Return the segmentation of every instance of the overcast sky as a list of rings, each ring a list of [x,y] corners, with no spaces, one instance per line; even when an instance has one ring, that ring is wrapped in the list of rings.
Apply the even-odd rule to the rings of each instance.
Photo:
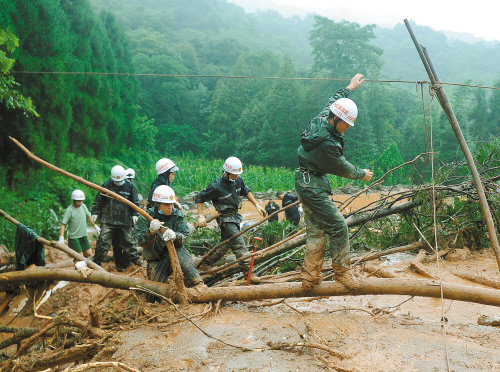
[[[392,28],[398,23],[402,23],[405,18],[414,20],[417,24],[430,27],[436,30],[440,30],[469,33],[479,38],[483,38],[488,41],[500,40],[500,28],[498,24],[498,19],[500,12],[500,1],[496,0],[457,1],[441,0],[420,0],[416,1],[400,0],[346,0],[342,1],[336,0],[227,0],[243,7],[248,11],[253,11],[257,8],[264,10],[269,9],[274,9],[286,16],[297,14],[301,16],[314,12],[336,21],[345,20],[363,25],[374,23],[382,27]]]

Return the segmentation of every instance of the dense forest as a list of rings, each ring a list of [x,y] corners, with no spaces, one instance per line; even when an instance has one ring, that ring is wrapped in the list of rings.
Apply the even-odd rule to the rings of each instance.
[[[375,24],[363,26],[349,21],[334,22],[320,15],[286,18],[273,11],[250,13],[225,0],[0,0],[0,64],[2,89],[0,95],[0,174],[2,194],[7,195],[0,206],[28,210],[33,207],[58,211],[76,185],[60,176],[48,175],[20,153],[8,136],[15,137],[39,156],[96,183],[104,181],[114,163],[136,168],[144,193],[154,177],[154,164],[159,157],[180,158],[223,158],[233,155],[240,157],[244,164],[294,168],[300,135],[310,118],[315,116],[332,93],[346,84],[355,73],[362,73],[371,80],[428,80],[405,26],[401,24],[391,29],[378,28]],[[346,134],[346,157],[358,166],[375,170],[375,176],[426,151],[423,106],[425,102],[427,122],[432,120],[434,145],[441,162],[461,161],[462,157],[450,126],[435,99],[430,112],[428,87],[414,84],[368,82],[351,94],[360,111],[356,126]],[[500,44],[496,42],[467,43],[448,40],[444,34],[411,23],[420,42],[427,47],[442,81],[500,87],[500,68],[496,62],[500,56]],[[446,89],[471,147],[500,133],[496,107],[500,107],[500,91],[465,87]],[[411,183],[411,173],[401,172],[393,183]],[[16,194],[22,191],[33,204],[18,204]],[[68,72],[64,74],[50,74],[46,72]]]

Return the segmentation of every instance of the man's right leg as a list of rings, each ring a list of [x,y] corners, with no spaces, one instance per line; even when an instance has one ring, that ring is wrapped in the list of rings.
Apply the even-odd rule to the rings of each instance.
[[[306,218],[306,249],[301,276],[302,282],[302,288],[307,291],[312,289],[315,286],[321,283],[321,272],[325,253],[326,243],[326,235],[319,227],[314,218],[314,212],[303,202],[303,207]]]
[[[100,266],[101,266],[104,258],[107,254],[110,248],[113,238],[115,231],[113,227],[107,224],[102,224],[101,232],[97,241],[96,246],[95,253],[93,257],[93,262]]]

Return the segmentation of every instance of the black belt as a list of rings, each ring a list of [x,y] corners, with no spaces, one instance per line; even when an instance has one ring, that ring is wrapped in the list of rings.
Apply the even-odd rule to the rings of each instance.
[[[321,173],[310,170],[303,167],[300,167],[296,169],[302,172],[312,174],[318,176],[324,176],[327,174],[325,173]]]

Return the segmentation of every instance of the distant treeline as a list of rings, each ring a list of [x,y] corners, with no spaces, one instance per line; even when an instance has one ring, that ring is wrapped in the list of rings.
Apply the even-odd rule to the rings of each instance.
[[[223,158],[233,155],[240,157],[244,164],[295,168],[300,134],[334,91],[346,85],[352,76],[359,71],[371,79],[399,78],[407,80],[427,78],[409,37],[401,24],[390,30],[343,21],[338,23],[319,16],[285,18],[273,11],[246,14],[243,9],[225,0],[0,0],[0,26],[10,28],[19,39],[19,46],[13,53],[15,71],[62,71],[194,75],[251,76],[256,79],[131,76],[59,75],[12,73],[24,95],[32,98],[39,117],[0,105],[0,171],[9,187],[15,187],[16,177],[34,165],[15,148],[7,136],[17,138],[40,156],[61,166],[66,166],[79,157],[102,159],[113,158],[135,167],[153,164],[160,156],[174,159],[187,152],[198,158]],[[351,95],[360,109],[357,125],[346,133],[346,157],[357,166],[375,169],[375,176],[427,150],[432,122],[434,146],[441,162],[455,162],[462,158],[452,131],[436,100],[430,113],[427,88],[424,84],[425,124],[420,87],[411,84],[367,83]],[[449,43],[442,33],[414,25],[414,31],[428,49],[443,80],[500,86],[498,59],[500,48],[498,43]],[[487,140],[500,132],[498,112],[500,92],[471,88],[448,89],[453,106],[467,138],[477,142]],[[392,183],[409,183],[414,174],[402,171],[386,181]],[[308,78],[335,78],[347,81],[261,79],[257,77]]]

